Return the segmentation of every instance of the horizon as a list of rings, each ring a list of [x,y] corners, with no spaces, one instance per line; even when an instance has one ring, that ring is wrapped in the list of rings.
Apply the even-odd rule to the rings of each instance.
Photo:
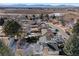
[[[70,5],[75,6],[79,6],[79,3],[0,3],[0,5],[16,5],[20,4],[25,5],[53,5],[51,6],[55,5],[53,6],[62,5]]]

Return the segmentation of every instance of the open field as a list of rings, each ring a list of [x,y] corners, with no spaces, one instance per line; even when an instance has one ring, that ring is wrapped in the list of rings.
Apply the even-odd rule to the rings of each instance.
[[[68,20],[72,18],[77,19],[79,19],[79,9],[0,9],[0,15],[20,15],[33,14],[49,14],[56,13],[60,13],[65,14],[63,16],[65,20]]]
[[[61,9],[60,8],[58,9],[54,8],[56,9],[52,8],[54,9],[50,8],[52,9],[0,9],[0,13],[16,13],[29,14],[39,14],[44,13],[44,14],[48,13],[46,14],[53,13],[65,13],[73,11],[71,12],[77,12],[78,14],[79,10],[79,9],[63,9],[65,8]]]

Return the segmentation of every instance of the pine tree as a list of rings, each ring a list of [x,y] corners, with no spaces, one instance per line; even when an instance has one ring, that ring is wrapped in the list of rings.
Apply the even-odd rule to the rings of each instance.
[[[79,23],[76,23],[74,27],[73,28],[73,33],[70,37],[65,43],[64,46],[64,51],[67,55],[74,56],[78,56],[79,54],[79,34],[78,36],[79,30],[79,25],[78,27]]]

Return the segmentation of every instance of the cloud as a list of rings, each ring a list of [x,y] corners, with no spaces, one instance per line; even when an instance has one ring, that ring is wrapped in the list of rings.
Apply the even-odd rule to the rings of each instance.
[[[0,3],[79,3],[79,0],[74,0],[76,1],[72,0],[0,0]]]

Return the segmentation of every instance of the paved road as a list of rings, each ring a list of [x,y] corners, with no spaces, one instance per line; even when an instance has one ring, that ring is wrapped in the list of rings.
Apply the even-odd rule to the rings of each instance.
[[[62,28],[54,25],[55,24],[50,23],[46,23],[47,25],[51,27],[59,30],[59,34],[61,34],[63,38],[69,39],[68,38],[70,37],[64,32],[66,31]]]

